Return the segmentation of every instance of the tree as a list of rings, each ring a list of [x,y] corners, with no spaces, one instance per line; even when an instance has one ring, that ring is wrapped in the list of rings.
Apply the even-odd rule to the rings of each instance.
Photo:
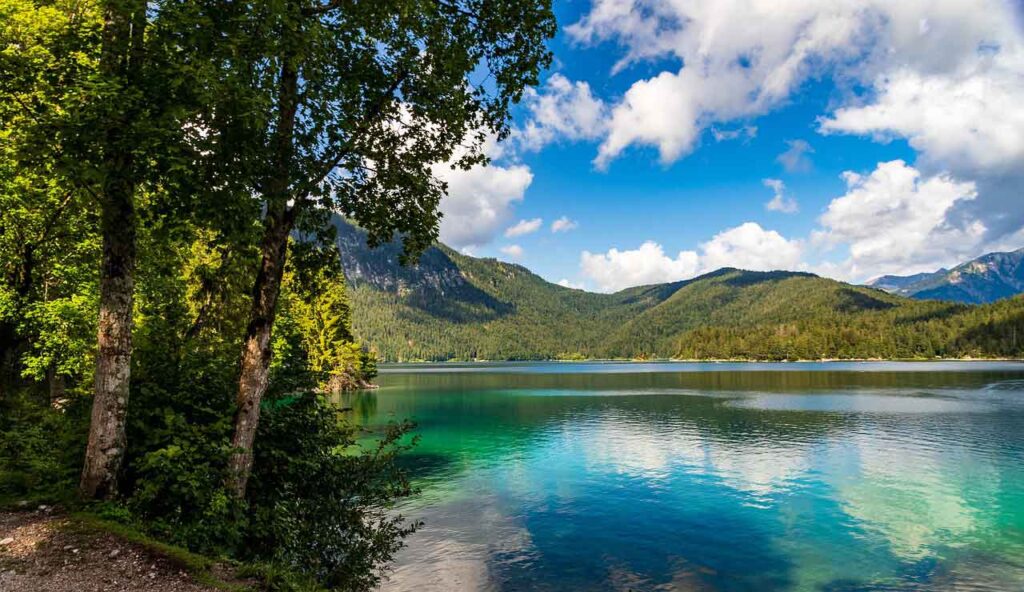
[[[37,1],[15,0],[4,5],[2,72],[0,84],[4,130],[18,141],[16,159],[20,176],[39,182],[5,197],[24,201],[18,215],[34,215],[47,243],[26,242],[14,271],[29,283],[16,289],[12,299],[24,303],[44,248],[57,243],[50,240],[84,211],[97,216],[101,245],[92,419],[81,485],[84,495],[109,499],[117,492],[117,479],[125,449],[125,418],[129,396],[132,348],[133,304],[140,205],[166,207],[166,197],[181,195],[178,178],[190,178],[187,165],[201,143],[187,141],[191,111],[195,111],[203,85],[194,83],[202,69],[182,39],[198,30],[189,3],[136,0]],[[5,350],[10,348],[9,328],[3,328]]]
[[[89,193],[68,174],[55,133],[66,105],[75,103],[84,81],[96,71],[95,51],[100,23],[94,3],[53,2],[41,4],[24,0],[13,0],[0,6],[0,139],[0,394],[19,384],[20,374],[49,375],[54,395],[73,366],[82,366],[83,356],[69,354],[67,346],[81,354],[82,344],[76,331],[54,332],[43,337],[42,325],[60,326],[90,309],[93,299],[85,287],[93,284],[92,266],[97,250]],[[31,368],[24,368],[23,358],[31,353]]]
[[[288,237],[296,230],[321,231],[331,210],[338,210],[367,229],[371,246],[391,239],[397,232],[403,236],[406,261],[436,240],[439,217],[438,204],[446,188],[430,171],[438,162],[466,168],[486,162],[481,148],[488,137],[505,138],[510,108],[551,59],[544,43],[556,30],[549,0],[290,0],[225,7],[215,1],[206,5],[210,20],[223,28],[222,41],[214,50],[221,84],[209,127],[218,140],[210,156],[213,174],[245,187],[261,201],[264,213],[260,261],[252,293],[252,308],[241,357],[229,488],[243,497],[250,469],[261,400],[267,388],[272,348],[271,336],[286,260]]]
[[[272,382],[284,383],[281,368],[301,367],[304,375],[312,375],[318,391],[335,393],[365,385],[375,374],[375,356],[364,349],[355,339],[352,332],[352,314],[337,247],[319,248],[314,244],[294,241],[290,241],[288,261],[284,275],[277,318],[275,325],[273,347],[275,354],[271,368]],[[301,363],[288,362],[297,355],[303,359]]]

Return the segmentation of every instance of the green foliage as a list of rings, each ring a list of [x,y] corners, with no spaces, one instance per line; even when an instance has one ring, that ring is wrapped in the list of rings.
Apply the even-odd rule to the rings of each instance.
[[[23,310],[21,333],[36,336],[31,341],[30,349],[22,358],[23,376],[39,381],[45,380],[49,371],[65,379],[83,378],[87,383],[92,369],[92,350],[95,337],[95,323],[97,304],[92,294],[73,294],[67,297],[31,303]]]
[[[0,495],[29,496],[45,491],[68,492],[81,468],[95,358],[113,360],[111,375],[128,376],[124,361],[131,358],[131,391],[95,388],[119,405],[127,400],[127,442],[119,487],[105,473],[103,490],[123,495],[99,511],[193,550],[244,557],[272,566],[264,572],[280,586],[305,586],[312,581],[339,589],[370,588],[412,527],[389,511],[393,502],[412,492],[394,462],[409,426],[394,425],[361,450],[356,433],[323,398],[299,393],[359,387],[376,375],[376,354],[356,340],[349,297],[334,249],[323,249],[328,213],[340,210],[364,223],[371,244],[405,233],[402,258],[419,253],[436,238],[443,185],[433,174],[437,162],[465,168],[483,162],[482,146],[491,135],[507,136],[509,109],[551,59],[544,43],[555,31],[549,0],[394,0],[348,3],[301,0],[265,3],[63,0],[12,0],[0,4],[0,411]],[[247,500],[234,499],[225,489],[238,381],[238,355],[250,323],[262,321],[267,336],[274,311],[252,320],[257,264],[267,253],[265,232],[270,231],[273,276],[285,259],[284,240],[301,232],[285,278],[275,332],[270,404],[256,442],[256,468]],[[103,342],[97,317],[131,330],[132,341]],[[102,285],[104,314],[97,315]],[[284,564],[289,576],[272,576]]]
[[[13,0],[0,6],[0,217],[0,383],[12,384],[20,374],[34,381],[49,375],[73,382],[87,379],[91,358],[90,342],[95,342],[96,260],[99,248],[94,216],[89,203],[90,195],[66,169],[57,130],[67,118],[67,106],[74,103],[96,65],[96,49],[99,15],[94,2],[37,2]]]
[[[849,358],[1021,357],[1024,353],[1024,296],[982,306],[912,300],[803,273],[721,270],[689,281],[628,289],[614,294],[594,294],[550,284],[519,265],[468,257],[441,246],[426,251],[417,268],[398,268],[393,264],[398,245],[386,246],[380,254],[361,247],[360,231],[339,221],[344,267],[355,271],[352,291],[355,333],[378,349],[387,361],[622,358],[743,359],[774,360]]]
[[[416,255],[436,240],[439,218],[438,205],[446,187],[432,172],[437,163],[450,162],[456,167],[467,167],[486,160],[480,149],[490,135],[507,136],[510,109],[552,59],[545,42],[557,29],[549,0],[378,0],[370,2],[299,1],[250,4],[206,0],[191,3],[195,14],[217,33],[216,42],[201,48],[202,59],[217,73],[210,82],[214,98],[199,123],[223,141],[212,141],[203,163],[217,188],[225,182],[254,193],[265,206],[268,219],[288,220],[307,232],[319,233],[330,211],[341,211],[362,223],[372,244],[389,241],[396,231],[406,235],[404,255]]]
[[[24,391],[0,400],[0,500],[17,501],[28,499],[51,502],[66,500],[77,482],[88,419],[87,408],[80,404],[74,404],[64,409],[54,409]]]
[[[270,559],[311,575],[335,590],[370,590],[379,580],[382,569],[402,545],[401,540],[416,527],[390,511],[394,502],[413,493],[401,469],[395,463],[396,456],[411,445],[401,443],[412,424],[392,424],[373,442],[358,443],[356,428],[339,415],[338,409],[321,397],[309,394],[275,399],[265,404],[259,430],[255,465],[249,496],[252,522],[246,537],[248,550],[256,559]]]
[[[291,252],[284,275],[273,341],[274,358],[270,367],[279,393],[313,388],[323,392],[334,392],[361,387],[376,375],[376,357],[354,340],[351,327],[352,319],[347,290],[335,247],[294,242],[289,245]]]
[[[257,234],[200,226],[188,218],[170,223],[158,217],[144,218],[139,240],[140,271],[137,277],[135,349],[128,432],[129,445],[123,481],[124,500],[95,508],[105,516],[194,551],[257,560],[270,589],[311,590],[328,578],[340,589],[359,589],[374,579],[410,527],[385,511],[395,499],[409,493],[408,484],[393,463],[401,430],[381,439],[388,444],[359,453],[355,444],[356,432],[337,420],[336,410],[314,396],[286,408],[268,407],[260,435],[257,468],[249,501],[238,502],[224,489],[237,376],[236,361],[246,321],[252,275],[250,263]],[[20,322],[16,325],[28,341],[15,357],[25,384],[4,384],[6,394],[0,398],[0,499],[69,499],[80,472],[88,418],[88,378],[95,324],[94,282],[62,284],[64,297],[43,300],[41,292],[19,302]],[[374,362],[352,338],[351,319],[335,251],[298,244],[286,297],[293,303],[282,316],[280,336],[295,336],[292,350],[282,346],[271,389],[275,392],[294,392],[313,388],[339,369],[331,364],[344,360],[363,380],[372,377]],[[334,529],[318,531],[319,543],[339,553],[332,561],[302,562],[301,534],[328,524]],[[47,387],[54,369],[67,377],[67,401],[53,408]],[[59,262],[49,259],[39,269],[45,278]],[[311,352],[319,356],[321,366],[310,366]]]
[[[281,561],[276,548],[262,546],[280,542],[255,535],[254,506],[236,501],[225,489],[236,384],[236,360],[244,329],[248,299],[243,288],[252,280],[245,256],[252,243],[231,245],[210,229],[185,229],[166,235],[163,228],[154,228],[141,237],[141,260],[146,263],[137,291],[138,322],[131,406],[129,416],[129,449],[124,480],[133,517],[160,538],[205,553],[224,553],[256,559]],[[271,392],[290,393],[313,389],[331,369],[311,366],[312,353],[362,351],[352,341],[343,279],[337,272],[337,256],[311,245],[298,244],[285,296],[288,301],[277,324]],[[301,424],[305,428],[287,436],[260,437],[258,450],[274,455],[274,446],[298,439],[304,444],[348,442],[350,432],[321,422],[329,410],[305,405],[293,410],[293,427]],[[334,495],[330,490],[285,488],[263,491],[255,484],[249,490],[266,504],[324,504],[317,496]],[[381,469],[350,463],[334,468],[338,472]],[[273,427],[276,408],[268,408],[263,414]],[[317,456],[313,448],[302,448],[296,454]],[[390,541],[391,532],[381,531],[381,541]],[[362,503],[371,504],[381,501],[368,496]],[[294,416],[300,409],[306,416]]]

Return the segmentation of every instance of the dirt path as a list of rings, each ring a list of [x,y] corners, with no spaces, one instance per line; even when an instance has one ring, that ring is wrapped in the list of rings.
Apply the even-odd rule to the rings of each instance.
[[[83,527],[68,517],[41,506],[39,510],[27,512],[0,512],[0,592],[207,592],[219,589],[199,583],[172,560],[140,545],[126,541],[110,533]]]

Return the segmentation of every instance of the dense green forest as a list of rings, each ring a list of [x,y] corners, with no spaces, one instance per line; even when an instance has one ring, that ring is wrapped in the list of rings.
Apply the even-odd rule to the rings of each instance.
[[[356,333],[388,361],[425,360],[623,358],[739,359],[778,360],[848,358],[1020,357],[1024,351],[1024,296],[982,306],[908,299],[881,291],[796,272],[754,272],[726,268],[688,281],[628,289],[614,294],[588,293],[551,284],[519,265],[462,255],[442,245],[427,251],[416,268],[397,266],[397,244],[370,251],[364,247],[359,229],[337,221],[343,265],[351,283]]]
[[[509,135],[510,110],[551,61],[546,42],[556,31],[549,0],[334,1],[7,0],[0,3],[0,506],[44,500],[127,524],[154,537],[207,554],[248,563],[267,589],[364,590],[374,586],[414,525],[392,511],[393,503],[413,493],[395,457],[409,446],[408,423],[394,423],[364,434],[327,396],[373,378],[376,360],[354,336],[353,316],[329,223],[331,212],[342,212],[368,229],[371,244],[405,236],[401,259],[413,259],[437,238],[440,200],[447,188],[432,172],[438,162],[465,168],[485,163],[484,141]],[[486,87],[470,84],[471,74],[489,77]]]

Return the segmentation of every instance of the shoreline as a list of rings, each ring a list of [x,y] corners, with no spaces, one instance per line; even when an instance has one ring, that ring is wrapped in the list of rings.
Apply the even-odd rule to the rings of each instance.
[[[525,363],[562,363],[566,364],[581,363],[707,363],[791,364],[810,363],[886,363],[890,362],[907,363],[952,362],[1009,362],[1024,363],[1024,358],[994,357],[965,357],[961,358],[831,358],[786,360],[768,359],[734,358],[697,359],[689,358],[655,358],[647,359],[625,358],[590,358],[575,360],[569,360],[553,358],[539,359],[524,359],[490,360],[483,359],[467,360],[438,360],[392,361],[380,362],[381,366],[415,365],[466,364]]]

